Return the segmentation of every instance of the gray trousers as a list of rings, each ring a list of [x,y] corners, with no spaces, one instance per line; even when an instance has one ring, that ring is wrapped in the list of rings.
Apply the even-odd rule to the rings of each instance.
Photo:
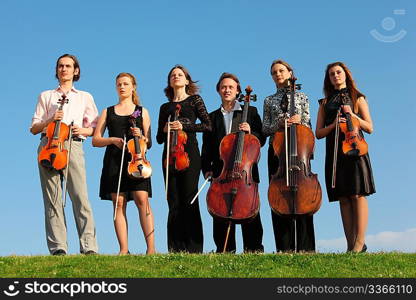
[[[72,207],[80,243],[80,252],[84,253],[90,250],[98,252],[95,225],[91,207],[88,198],[86,181],[85,162],[82,142],[78,141],[72,141],[68,173],[67,190],[72,203]],[[62,195],[61,174],[55,170],[51,170],[38,164],[39,171],[44,203],[46,237],[48,248],[51,254],[59,248],[68,252],[66,219],[63,204]],[[47,141],[47,137],[42,138],[38,150],[38,154]],[[65,169],[61,171],[65,175]]]

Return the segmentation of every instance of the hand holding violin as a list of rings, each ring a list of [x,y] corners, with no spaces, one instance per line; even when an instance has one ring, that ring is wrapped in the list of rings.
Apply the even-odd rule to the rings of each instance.
[[[59,110],[59,108],[55,113],[53,117],[53,120],[51,120],[51,122],[54,121],[61,120],[63,119],[64,115],[64,114],[63,110]]]
[[[164,132],[167,132],[168,125],[169,123],[170,129],[171,130],[183,130],[183,126],[181,122],[177,120],[176,121],[170,122],[166,122],[164,129]]]
[[[341,112],[338,112],[338,117],[336,117],[332,123],[333,130],[334,129],[335,129],[337,125],[337,123],[344,123],[346,122],[346,118],[341,116]]]
[[[361,119],[354,113],[353,112],[351,108],[351,106],[347,105],[342,105],[342,109],[345,115],[346,114],[351,114],[349,115],[359,120]],[[344,120],[345,123],[346,119],[346,118],[340,118]]]
[[[142,136],[141,134],[141,130],[137,127],[130,127],[131,132],[133,136],[137,137],[141,137]],[[147,138],[143,136],[142,139],[144,139],[147,143]]]
[[[360,122],[358,116],[353,113],[349,105],[342,105],[342,109],[346,117],[339,117],[340,129],[344,134],[345,137],[343,141],[342,148],[344,154],[351,156],[360,156],[366,154],[368,151],[368,146],[364,138],[360,132]]]

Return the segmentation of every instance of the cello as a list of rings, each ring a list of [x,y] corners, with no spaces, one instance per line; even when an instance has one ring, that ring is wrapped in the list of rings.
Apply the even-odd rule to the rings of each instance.
[[[68,156],[68,151],[64,148],[64,144],[66,140],[68,140],[70,133],[70,126],[64,123],[60,120],[56,120],[47,125],[46,134],[48,140],[47,144],[42,148],[38,156],[38,162],[43,166],[50,169],[54,169],[58,171],[62,170],[67,166]],[[58,110],[62,110],[65,103],[68,103],[68,99],[67,99],[65,94],[63,94],[61,99],[58,100],[59,105]]]
[[[213,178],[206,197],[208,210],[212,216],[229,222],[226,240],[224,250],[225,252],[231,222],[240,223],[247,222],[256,217],[259,211],[259,200],[258,183],[254,181],[251,172],[253,164],[257,164],[260,157],[260,142],[256,136],[240,130],[239,132],[229,134],[224,136],[220,144],[220,157],[223,162],[223,169],[218,177]],[[256,95],[251,95],[252,90],[249,85],[245,90],[247,96],[241,95],[238,100],[244,102],[242,123],[247,121],[247,117],[250,100],[256,101]]]
[[[271,178],[268,193],[269,204],[273,212],[280,215],[292,217],[296,225],[296,215],[311,215],[318,211],[321,205],[322,191],[316,174],[312,173],[311,169],[310,160],[313,156],[314,144],[314,135],[312,131],[309,127],[299,124],[288,124],[286,118],[284,129],[276,132],[274,136],[273,144],[274,154],[279,158],[279,167],[277,171]],[[296,89],[300,89],[300,84],[295,84],[296,78],[292,76],[288,93],[290,96],[290,105],[289,116],[295,115],[295,95]],[[296,240],[295,236],[295,247],[297,251]]]
[[[128,168],[127,171],[129,176],[136,179],[149,178],[152,173],[152,169],[150,163],[146,158],[147,144],[145,137],[140,133],[140,136],[135,136],[127,142],[127,148],[131,156],[131,160],[128,164]],[[132,115],[129,120],[133,128],[136,128],[136,118],[140,115],[140,111],[136,110]]]

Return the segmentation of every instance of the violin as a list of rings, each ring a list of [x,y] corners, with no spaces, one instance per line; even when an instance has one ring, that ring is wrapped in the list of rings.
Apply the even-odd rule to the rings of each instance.
[[[58,171],[64,169],[67,165],[68,155],[68,151],[64,147],[64,143],[69,137],[70,131],[70,127],[66,124],[60,120],[56,120],[47,125],[46,136],[48,140],[47,144],[42,148],[38,156],[38,162],[43,166],[50,169],[54,169]],[[63,94],[61,99],[58,100],[59,106],[58,110],[62,110],[65,103],[68,103],[68,99],[67,99],[65,94]]]
[[[184,150],[184,146],[187,142],[187,134],[182,130],[173,130],[168,134],[170,134],[169,157],[169,165],[173,166],[177,171],[181,171],[185,170],[189,167],[190,161],[188,155]],[[177,104],[175,108],[174,120],[172,121],[177,121],[181,108],[180,104]],[[166,167],[166,162],[164,164]]]
[[[260,158],[260,150],[261,146],[257,136],[241,131],[224,136],[220,144],[220,157],[223,162],[223,168],[219,176],[213,179],[207,194],[207,205],[209,213],[214,217],[231,222],[240,223],[247,222],[254,218],[258,213],[259,209],[259,200],[258,183],[253,180],[252,173],[253,164],[257,164]],[[256,101],[256,95],[251,95],[252,90],[249,85],[245,90],[247,96],[241,95],[238,100],[244,102],[242,123],[246,122],[250,100]],[[223,250],[226,250],[226,242]]]
[[[268,193],[269,204],[274,213],[281,215],[292,216],[307,214],[311,215],[318,211],[321,205],[322,191],[316,174],[312,173],[310,161],[312,157],[315,143],[313,131],[307,126],[293,123],[289,125],[285,119],[285,128],[276,132],[274,136],[273,145],[274,154],[279,158],[279,167],[275,174],[271,177]],[[292,77],[290,80],[290,87],[288,93],[290,96],[290,116],[295,115],[295,90],[300,88],[301,84],[295,84],[296,78]]]
[[[342,150],[345,155],[350,156],[360,156],[364,155],[368,153],[368,145],[364,138],[360,132],[360,127],[359,120],[355,117],[350,114],[351,113],[344,113],[346,121],[345,123],[339,123],[340,129],[344,134],[345,138],[342,143]],[[348,97],[345,93],[340,93],[343,105],[346,105]]]
[[[130,154],[131,158],[127,168],[128,174],[131,178],[139,179],[148,178],[152,175],[152,169],[150,163],[146,158],[147,144],[146,138],[142,134],[140,130],[140,136],[135,136],[127,142],[127,148]],[[132,116],[129,120],[133,128],[137,128],[136,123],[136,119],[139,111],[135,111]]]

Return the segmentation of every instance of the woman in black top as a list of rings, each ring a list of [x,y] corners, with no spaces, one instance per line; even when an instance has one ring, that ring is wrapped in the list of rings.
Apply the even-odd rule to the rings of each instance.
[[[187,141],[184,147],[185,152],[189,155],[190,164],[188,168],[182,171],[176,171],[172,165],[169,166],[168,187],[168,193],[167,197],[169,208],[169,213],[167,226],[168,244],[168,248],[169,252],[175,252],[184,251],[192,253],[201,253],[203,250],[203,235],[202,224],[198,201],[191,204],[192,198],[196,195],[198,188],[199,173],[201,168],[201,161],[200,154],[196,137],[196,132],[211,131],[211,123],[203,99],[197,94],[198,88],[187,70],[183,66],[177,65],[170,70],[167,80],[168,85],[165,89],[165,93],[169,101],[161,105],[159,115],[157,138],[159,144],[165,143],[162,160],[163,170],[166,181],[166,168],[165,161],[167,148],[166,147],[168,124],[168,119],[171,115],[171,121],[169,125],[171,130],[183,130],[187,135]],[[181,107],[178,119],[177,121],[173,121],[177,104]],[[198,118],[202,122],[198,124],[194,124]]]
[[[147,254],[155,254],[154,237],[154,220],[148,199],[151,195],[151,183],[150,178],[144,179],[133,179],[128,176],[127,171],[127,166],[129,161],[129,157],[125,152],[120,189],[120,193],[117,200],[117,192],[124,135],[127,141],[135,136],[139,136],[141,131],[147,140],[147,148],[151,148],[150,119],[147,109],[139,105],[139,100],[136,91],[136,81],[134,76],[129,73],[120,73],[116,78],[116,86],[119,97],[119,103],[113,106],[104,109],[98,121],[94,134],[92,144],[96,147],[106,147],[103,164],[100,186],[100,198],[106,200],[112,200],[115,210],[116,208],[114,225],[120,248],[119,255],[129,254],[128,245],[128,229],[126,215],[126,211],[127,201],[134,199],[136,205],[139,211],[140,222],[147,245]],[[135,120],[137,128],[133,128],[131,124],[132,117]],[[108,137],[102,137],[106,128],[108,128]]]
[[[326,149],[325,172],[327,193],[330,202],[339,200],[344,230],[347,242],[347,251],[358,252],[365,252],[367,248],[365,244],[365,237],[368,221],[368,204],[365,196],[375,193],[375,189],[369,155],[355,156],[343,155],[342,144],[345,135],[340,131],[336,169],[336,180],[335,188],[332,188],[332,176],[335,136],[336,119],[339,108],[342,107],[342,113],[349,113],[359,121],[360,131],[361,136],[362,130],[369,134],[374,130],[367,101],[364,95],[357,89],[351,73],[345,64],[341,62],[336,62],[328,65],[325,72],[324,87],[325,99],[319,100],[320,104],[317,121],[316,134],[317,139],[326,137]],[[340,122],[346,122],[345,115],[341,115]]]

